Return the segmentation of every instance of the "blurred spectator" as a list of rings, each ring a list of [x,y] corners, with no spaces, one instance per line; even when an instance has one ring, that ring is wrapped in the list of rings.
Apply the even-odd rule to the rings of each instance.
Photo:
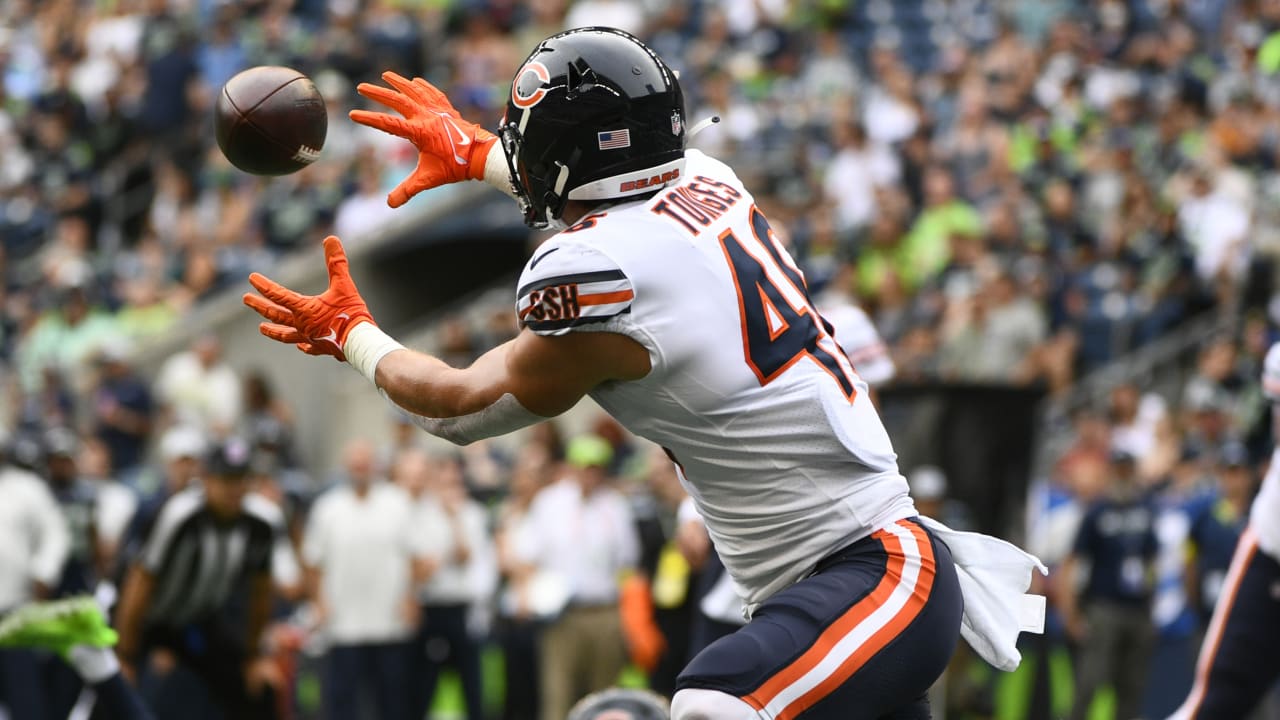
[[[636,512],[644,538],[648,533],[643,532],[647,526],[655,537],[645,542],[641,565],[648,579],[654,612],[654,622],[664,641],[664,649],[649,675],[649,687],[669,698],[674,694],[676,677],[692,657],[691,650],[692,621],[696,607],[696,573],[680,550],[679,525],[679,511],[688,496],[679,479],[675,465],[660,447],[651,447],[644,457],[645,506],[647,513]]]
[[[888,348],[865,311],[853,302],[847,286],[851,279],[837,277],[832,284],[817,300],[819,311],[835,330],[834,336],[862,379],[872,388],[886,383],[894,377],[896,369]]]
[[[202,461],[207,452],[208,440],[202,432],[192,426],[182,425],[175,425],[165,432],[159,442],[160,477],[149,487],[144,489],[144,492],[164,499],[185,489],[200,476]]]
[[[110,455],[105,444],[95,438],[87,438],[82,443],[77,465],[81,477],[94,486],[96,495],[94,522],[101,554],[100,560],[104,579],[122,548],[125,532],[138,507],[138,498],[136,492],[116,479],[110,469]]]
[[[191,427],[178,425],[168,429],[160,439],[158,452],[159,466],[152,471],[139,476],[136,488],[141,497],[137,507],[126,529],[122,543],[122,552],[116,559],[117,574],[121,572],[141,554],[144,542],[150,535],[161,511],[170,498],[186,490],[200,477],[202,462],[208,451],[208,442],[201,432]]]
[[[99,352],[99,376],[93,399],[94,432],[109,454],[110,470],[120,476],[132,475],[140,469],[150,435],[153,408],[150,388],[130,364],[130,348],[123,339],[106,343]]]
[[[1227,439],[1240,437],[1247,433],[1252,417],[1247,401],[1247,383],[1237,369],[1237,349],[1231,337],[1221,336],[1208,340],[1199,352],[1195,373],[1186,384],[1181,398],[1191,439],[1207,449],[1217,448]]]
[[[1046,325],[1042,311],[1027,297],[1018,293],[1015,281],[1006,273],[996,270],[967,303],[962,305],[967,311],[953,335],[945,340],[943,349],[944,365],[957,379],[988,382],[1026,376],[1025,361],[1036,346],[1045,339]]]
[[[367,161],[358,170],[356,191],[337,206],[334,222],[334,233],[349,242],[357,241],[365,234],[388,223],[394,211],[386,205],[386,193],[382,186],[382,168],[377,162]]]
[[[70,532],[71,548],[60,579],[52,594],[57,598],[90,593],[100,575],[102,557],[98,543],[98,534],[95,523],[97,515],[97,488],[82,478],[77,467],[79,440],[74,431],[68,428],[58,427],[49,430],[44,436],[45,466],[49,484]]]
[[[70,539],[65,520],[59,510],[57,502],[39,477],[13,466],[7,458],[7,449],[0,468],[0,612],[11,610],[32,600],[45,597],[56,587],[70,549]],[[12,718],[44,718],[46,698],[41,690],[43,685],[38,658],[33,652],[17,649],[0,649],[0,701]]]
[[[434,537],[429,545],[433,553],[431,576],[418,588],[417,597],[421,608],[418,631],[411,644],[410,710],[412,717],[422,717],[431,706],[442,668],[453,667],[461,681],[468,720],[478,720],[484,716],[481,670],[481,650],[476,615],[486,612],[496,584],[496,560],[484,508],[468,497],[459,457],[449,456],[434,457],[429,468],[410,455],[408,468],[403,457],[399,469],[404,475],[398,479],[409,486],[414,502],[413,524]]]
[[[1178,215],[1181,230],[1195,251],[1197,273],[1206,281],[1215,282],[1221,279],[1239,279],[1245,269],[1249,254],[1247,236],[1250,227],[1249,210],[1240,201],[1214,185],[1213,179],[1206,168],[1192,170],[1187,197],[1182,198]]]
[[[499,621],[498,632],[507,671],[507,681],[502,720],[536,720],[540,703],[538,697],[539,674],[538,651],[540,628],[534,605],[534,566],[520,560],[518,544],[522,536],[533,531],[525,527],[531,520],[529,512],[539,491],[547,484],[553,465],[546,451],[540,446],[530,444],[524,446],[517,457],[510,479],[508,496],[499,507],[495,532],[496,551],[503,583],[498,602]]]
[[[450,99],[464,115],[473,117],[491,115],[506,102],[505,88],[509,83],[522,51],[511,46],[490,14],[479,8],[463,9],[461,34],[454,42],[450,62],[452,71]],[[611,3],[620,6],[629,6],[629,3]]]
[[[515,547],[520,559],[556,576],[567,587],[567,601],[558,617],[543,630],[540,655],[541,720],[563,717],[580,697],[615,684],[627,660],[619,614],[619,577],[637,568],[639,547],[632,513],[624,497],[613,487],[605,471],[612,459],[611,445],[597,436],[578,436],[566,448],[566,459],[571,469],[567,475],[539,492],[530,509],[530,520]]]
[[[271,564],[277,542],[283,542],[283,529],[278,509],[248,491],[249,445],[240,438],[232,438],[214,448],[205,461],[206,473],[201,488],[190,488],[171,497],[162,508],[129,572],[123,591],[117,620],[120,633],[118,653],[127,678],[134,680],[144,676],[158,685],[148,698],[158,718],[190,718],[193,706],[220,709],[224,714],[248,720],[275,718],[275,694],[281,690],[282,679],[270,661],[260,655],[271,601]],[[175,697],[173,683],[183,676],[178,669],[197,677],[203,698]]]
[[[1080,645],[1072,718],[1087,718],[1094,694],[1108,680],[1116,693],[1116,717],[1139,717],[1147,667],[1153,637],[1150,623],[1151,573],[1157,550],[1153,509],[1138,483],[1135,458],[1119,450],[1111,458],[1110,475],[1105,493],[1089,507],[1081,522],[1072,553],[1062,565],[1058,600],[1069,635]],[[1085,561],[1090,567],[1081,591],[1076,590],[1077,571]]]
[[[642,31],[645,26],[645,17],[643,6],[621,0],[579,0],[572,4],[570,11],[565,20],[565,27],[571,28],[598,25],[620,28],[634,34]]]
[[[51,368],[65,375],[74,390],[82,391],[88,388],[88,371],[92,358],[104,342],[116,332],[108,316],[92,306],[84,277],[79,277],[55,289],[58,306],[41,315],[18,346],[16,360],[24,390],[33,392],[41,388],[44,379],[40,375],[45,368]]]
[[[294,417],[291,409],[276,396],[269,380],[261,372],[253,372],[246,375],[243,380],[244,412],[241,422],[245,436],[252,439],[256,450],[267,453],[279,466],[286,467],[294,465],[292,438]]]
[[[1242,443],[1232,442],[1220,449],[1216,486],[1192,513],[1188,537],[1190,548],[1187,554],[1187,586],[1190,603],[1198,612],[1202,628],[1207,626],[1219,597],[1236,545],[1248,519],[1248,513],[1256,487],[1246,449]]]
[[[921,515],[934,519],[955,530],[971,530],[974,526],[969,512],[963,502],[948,496],[947,476],[936,466],[921,466],[912,470],[907,477],[912,499]]]
[[[886,145],[871,145],[862,127],[855,122],[836,127],[834,135],[835,153],[827,168],[823,186],[826,199],[835,204],[838,229],[843,232],[855,230],[868,224],[876,213],[876,189],[898,182],[900,172],[898,160]]]
[[[97,487],[82,477],[77,466],[79,439],[70,428],[55,427],[46,432],[44,439],[45,470],[49,484],[70,532],[71,550],[63,566],[61,577],[52,595],[60,598],[92,594],[103,571],[104,556],[101,551],[96,523],[98,504]],[[78,675],[59,660],[46,661],[44,670],[46,699],[53,714],[60,717],[70,714],[84,686]]]
[[[1112,423],[1111,436],[1111,446],[1128,453],[1137,459],[1140,475],[1144,478],[1160,477],[1175,463],[1180,449],[1173,434],[1168,410],[1162,397],[1154,393],[1142,394],[1135,383],[1121,383],[1112,389],[1109,398],[1108,419]]]
[[[161,368],[155,383],[155,395],[166,407],[174,422],[190,425],[212,436],[221,436],[235,428],[241,417],[242,409],[242,395],[239,375],[223,360],[221,344],[216,335],[206,334],[193,341],[189,350],[174,355],[167,359]]]
[[[414,562],[424,554],[424,548],[415,543],[414,518],[405,492],[376,475],[374,447],[366,440],[355,440],[344,449],[345,481],[319,497],[307,522],[303,550],[311,591],[328,646],[323,685],[327,718],[358,718],[362,692],[369,692],[378,718],[405,720],[410,717],[404,688],[413,682],[407,675],[407,642],[418,621],[416,603],[413,599]]]

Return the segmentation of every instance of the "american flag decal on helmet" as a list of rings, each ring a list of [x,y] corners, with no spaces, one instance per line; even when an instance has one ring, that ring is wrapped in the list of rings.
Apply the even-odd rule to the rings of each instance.
[[[597,132],[598,146],[600,150],[618,149],[630,147],[631,143],[629,129],[621,129],[621,130]]]

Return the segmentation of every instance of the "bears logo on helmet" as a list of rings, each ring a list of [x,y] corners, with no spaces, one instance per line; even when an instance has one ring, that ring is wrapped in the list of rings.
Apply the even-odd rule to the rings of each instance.
[[[674,72],[649,48],[632,35],[614,28],[593,27],[573,29],[548,38],[537,46],[513,78],[510,101],[498,131],[516,194],[527,224],[535,228],[562,227],[561,217],[568,200],[594,201],[611,200],[654,191],[682,176],[685,142],[683,95]]]
[[[546,66],[537,61],[529,61],[517,73],[512,84],[511,101],[514,106],[524,109],[531,108],[539,103],[547,94],[546,85],[550,79],[550,73]]]

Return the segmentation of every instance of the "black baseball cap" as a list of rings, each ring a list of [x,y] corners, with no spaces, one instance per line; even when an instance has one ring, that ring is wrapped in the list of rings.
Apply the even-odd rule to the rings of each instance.
[[[250,472],[252,457],[252,449],[249,443],[242,438],[236,437],[230,437],[214,445],[206,460],[205,466],[208,476],[227,478],[240,478],[247,477]]]

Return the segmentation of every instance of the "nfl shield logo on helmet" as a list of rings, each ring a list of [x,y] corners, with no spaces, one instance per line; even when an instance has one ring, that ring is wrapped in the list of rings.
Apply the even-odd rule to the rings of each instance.
[[[682,116],[679,110],[673,110],[671,117],[671,130],[673,135],[678,135],[681,133],[683,126]]]

